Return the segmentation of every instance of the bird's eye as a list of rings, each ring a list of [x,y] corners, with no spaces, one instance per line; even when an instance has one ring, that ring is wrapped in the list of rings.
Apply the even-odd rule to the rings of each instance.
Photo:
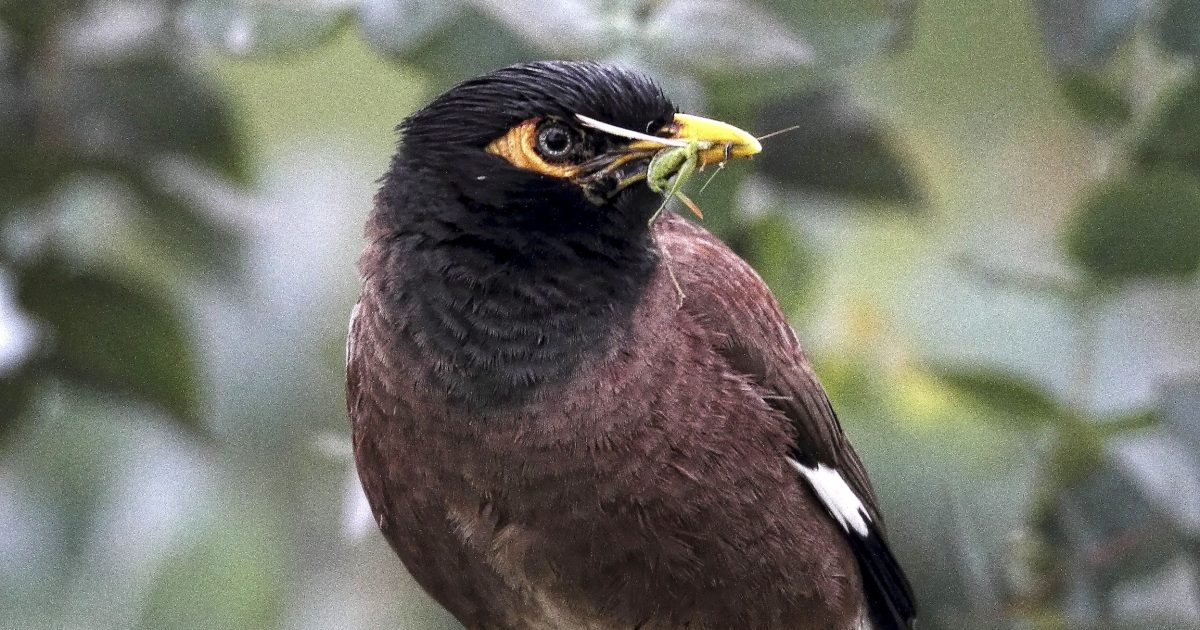
[[[556,123],[545,124],[538,132],[537,139],[537,149],[539,154],[548,159],[560,159],[567,156],[574,147],[575,140],[571,131],[563,125]]]
[[[486,151],[504,159],[514,166],[547,176],[561,178],[570,178],[578,173],[579,166],[572,161],[580,155],[581,137],[570,126],[555,120],[540,120],[535,118],[527,120],[513,127],[487,145]]]

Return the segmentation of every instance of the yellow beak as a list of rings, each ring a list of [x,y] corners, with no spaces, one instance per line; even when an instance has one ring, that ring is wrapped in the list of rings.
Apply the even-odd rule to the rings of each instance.
[[[695,141],[700,144],[699,158],[701,166],[754,155],[762,151],[761,143],[753,136],[740,128],[720,121],[687,114],[675,114],[673,120],[663,131],[667,132],[669,138],[678,140]],[[631,150],[651,150],[658,148],[648,141],[638,141],[629,146]]]

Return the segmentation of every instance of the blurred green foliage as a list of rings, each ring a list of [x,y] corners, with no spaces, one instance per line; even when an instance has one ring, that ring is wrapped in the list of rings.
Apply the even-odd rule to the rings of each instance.
[[[353,512],[357,490],[347,471],[339,344],[356,287],[352,265],[373,185],[395,140],[390,128],[421,102],[457,81],[514,61],[556,57],[609,59],[647,70],[681,105],[764,133],[800,125],[769,140],[754,164],[730,164],[697,198],[712,229],[755,265],[791,315],[883,496],[892,537],[921,597],[924,628],[1200,628],[1200,218],[1200,11],[1192,0],[1005,0],[919,4],[912,0],[571,0],[348,0],[337,2],[217,0],[9,1],[0,6],[0,552],[0,627],[454,627],[407,579],[386,547]]]

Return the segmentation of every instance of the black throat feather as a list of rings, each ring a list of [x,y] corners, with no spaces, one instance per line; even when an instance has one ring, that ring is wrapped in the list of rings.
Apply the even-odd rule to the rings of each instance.
[[[361,263],[369,283],[374,267],[384,307],[397,316],[396,347],[424,370],[425,385],[454,404],[479,412],[517,406],[536,399],[543,387],[566,381],[583,360],[603,354],[623,335],[659,260],[647,223],[658,201],[643,188],[627,191],[609,207],[597,207],[563,186],[517,186],[503,206],[485,205],[433,170],[399,154],[384,181],[368,230],[380,246],[367,250],[382,259]]]

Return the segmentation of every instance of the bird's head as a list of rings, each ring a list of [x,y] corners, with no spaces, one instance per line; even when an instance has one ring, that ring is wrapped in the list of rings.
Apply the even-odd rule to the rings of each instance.
[[[513,65],[457,85],[403,122],[401,158],[408,164],[419,164],[436,173],[472,203],[475,212],[488,212],[539,223],[585,224],[605,215],[645,221],[662,201],[646,184],[647,170],[654,155],[665,148],[696,143],[698,166],[756,154],[761,148],[755,137],[729,124],[679,113],[655,82],[637,71],[600,63],[552,61]]]

